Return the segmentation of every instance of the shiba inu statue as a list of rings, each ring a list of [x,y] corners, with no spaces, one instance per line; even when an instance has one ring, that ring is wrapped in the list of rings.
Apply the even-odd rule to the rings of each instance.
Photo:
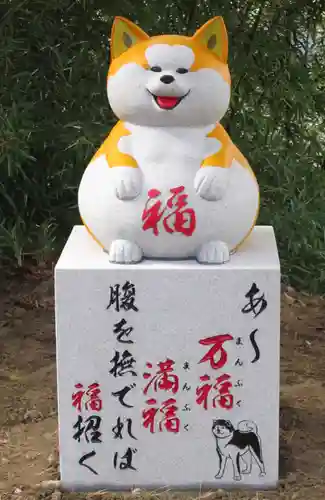
[[[78,199],[81,218],[88,231],[109,255],[110,261],[123,264],[139,262],[143,257],[177,259],[196,258],[200,263],[221,264],[228,261],[230,256],[249,235],[256,222],[259,208],[259,188],[254,174],[247,161],[233,143],[219,122],[227,110],[230,98],[230,76],[227,63],[228,49],[227,33],[222,18],[216,17],[207,22],[193,36],[165,35],[150,37],[136,25],[120,16],[114,20],[111,38],[111,63],[108,74],[107,91],[111,108],[119,120],[86,168],[79,187]]]

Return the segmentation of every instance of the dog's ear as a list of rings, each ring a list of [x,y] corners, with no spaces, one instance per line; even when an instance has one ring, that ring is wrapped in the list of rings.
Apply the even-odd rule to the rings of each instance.
[[[115,17],[112,28],[110,48],[110,52],[112,60],[118,57],[127,50],[131,47],[142,41],[146,40],[150,38],[142,29],[132,22],[125,18],[121,17]]]
[[[233,431],[234,429],[234,427],[231,421],[227,420],[225,421],[225,425],[229,430]]]
[[[226,28],[222,17],[218,16],[211,19],[207,22],[200,28],[197,30],[192,39],[202,45],[209,50],[223,62],[227,64],[228,54],[228,37]]]

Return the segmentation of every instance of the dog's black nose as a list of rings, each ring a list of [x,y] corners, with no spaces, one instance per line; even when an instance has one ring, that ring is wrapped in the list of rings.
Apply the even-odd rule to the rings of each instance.
[[[168,84],[172,83],[175,79],[172,75],[163,75],[160,79],[163,83]]]

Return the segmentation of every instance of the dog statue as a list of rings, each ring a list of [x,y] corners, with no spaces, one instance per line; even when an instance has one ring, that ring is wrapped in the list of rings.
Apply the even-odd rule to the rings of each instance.
[[[114,20],[111,38],[111,63],[108,74],[107,91],[111,108],[119,120],[94,156],[84,172],[79,188],[78,201],[81,218],[88,231],[107,253],[111,262],[124,264],[140,262],[143,257],[152,258],[181,259],[195,258],[202,264],[224,264],[247,238],[255,225],[259,209],[259,188],[254,174],[247,161],[232,141],[220,123],[229,106],[231,83],[227,61],[228,53],[227,32],[222,18],[216,17],[207,22],[191,37],[180,35],[165,35],[150,37],[136,25],[120,16]]]

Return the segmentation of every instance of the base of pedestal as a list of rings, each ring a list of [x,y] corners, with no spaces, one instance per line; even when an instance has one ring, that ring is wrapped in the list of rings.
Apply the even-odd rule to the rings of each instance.
[[[124,491],[137,487],[149,490],[166,487],[178,490],[233,488],[273,488],[278,480],[279,424],[280,268],[275,238],[272,227],[256,227],[251,236],[227,264],[206,266],[193,261],[144,261],[138,264],[125,266],[109,263],[107,255],[88,235],[81,225],[73,229],[56,267],[55,277],[57,354],[61,480],[64,488],[82,491],[100,489]]]

